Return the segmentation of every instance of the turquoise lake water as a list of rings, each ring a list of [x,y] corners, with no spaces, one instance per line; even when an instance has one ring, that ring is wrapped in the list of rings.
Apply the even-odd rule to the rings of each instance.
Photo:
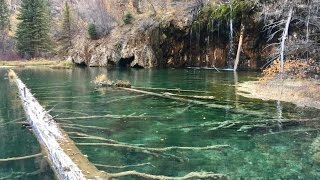
[[[258,79],[258,74],[251,72],[217,72],[213,70],[187,69],[138,69],[75,68],[71,70],[34,69],[17,69],[16,71],[42,105],[49,109],[53,108],[51,113],[76,143],[105,143],[106,141],[82,138],[79,134],[98,137],[116,141],[130,147],[96,146],[79,145],[80,150],[101,170],[109,172],[119,172],[133,170],[150,174],[172,176],[182,176],[195,171],[204,171],[225,174],[232,179],[320,179],[320,164],[313,160],[312,144],[319,135],[320,111],[312,108],[302,108],[288,103],[250,99],[237,95],[235,85],[240,82]],[[0,159],[41,153],[41,149],[31,131],[22,127],[20,122],[24,120],[24,114],[15,90],[5,77],[6,69],[0,69]],[[53,173],[42,157],[11,162],[0,162],[0,179],[54,179]],[[112,88],[98,88],[91,82],[98,74],[105,74],[112,80],[128,80],[133,86],[157,93],[164,93],[168,92],[178,94],[180,98],[192,99],[207,104],[203,105],[195,103],[148,95]],[[162,152],[152,153],[129,147],[163,148],[168,147],[204,147],[214,145],[229,145],[229,147],[218,150],[170,150]],[[312,123],[281,123],[281,121],[295,121],[300,119],[312,119]],[[214,96],[213,100],[194,99],[187,96]],[[169,89],[182,89],[179,91],[168,91],[160,88]],[[220,126],[223,122],[228,122],[228,126]],[[244,127],[256,126],[245,131]],[[127,177],[122,179],[138,179],[133,177]]]

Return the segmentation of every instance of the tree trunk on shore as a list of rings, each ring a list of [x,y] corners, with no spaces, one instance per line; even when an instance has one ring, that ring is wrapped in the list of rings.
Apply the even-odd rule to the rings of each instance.
[[[283,31],[282,38],[281,36],[282,41],[281,39],[280,55],[280,69],[281,77],[282,77],[284,69],[285,53],[284,55],[285,51],[285,42],[287,38],[290,24],[292,17],[293,11],[293,7],[290,7],[290,10],[289,10],[287,19],[285,27]]]

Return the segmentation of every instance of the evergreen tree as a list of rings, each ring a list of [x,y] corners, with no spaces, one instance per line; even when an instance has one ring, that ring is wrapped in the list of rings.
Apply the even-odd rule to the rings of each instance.
[[[49,24],[49,15],[48,5],[46,0],[22,0],[20,9],[20,13],[17,18],[20,22],[17,27],[16,37],[17,41],[17,48],[20,53],[25,56],[29,57],[33,57],[40,56],[41,53],[46,52],[50,49]]]
[[[71,25],[72,25],[71,13],[70,8],[67,2],[66,1],[63,13],[62,31],[62,37],[63,49],[66,49],[72,45],[72,29]]]
[[[96,40],[97,38],[97,33],[95,24],[91,23],[90,22],[88,29],[88,33],[90,37],[92,40]]]
[[[5,0],[0,0],[0,39],[0,47],[2,47],[2,51],[4,52],[5,48],[5,39],[8,33],[9,27],[10,26],[9,19],[9,12],[7,4]]]

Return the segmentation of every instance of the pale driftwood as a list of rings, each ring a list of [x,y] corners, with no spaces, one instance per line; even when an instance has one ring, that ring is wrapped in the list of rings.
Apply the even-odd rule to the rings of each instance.
[[[31,155],[18,157],[7,158],[5,159],[0,159],[0,162],[6,162],[13,161],[24,160],[38,157],[42,156],[42,153],[38,153],[38,154]]]
[[[134,167],[150,166],[155,167],[155,166],[150,163],[143,163],[139,164],[131,165],[118,166],[114,166],[99,164],[94,164],[95,166],[100,167],[109,168],[120,169],[124,169]]]
[[[203,147],[181,147],[177,146],[161,148],[157,148],[143,147],[131,145],[125,144],[120,144],[102,143],[77,143],[77,145],[82,146],[105,146],[122,148],[139,150],[143,151],[158,152],[163,152],[173,150],[190,150],[194,151],[201,150],[220,150],[224,148],[231,147],[228,145],[215,145]]]
[[[225,175],[221,174],[217,174],[209,172],[192,172],[182,177],[172,177],[157,175],[153,175],[142,173],[141,173],[134,171],[125,171],[127,172],[123,172],[117,173],[109,174],[111,178],[117,178],[127,176],[134,176],[146,179],[155,180],[178,180],[197,179],[212,179],[210,180],[219,179],[228,179]]]
[[[82,155],[80,151],[63,131],[59,127],[55,122],[52,117],[39,103],[33,96],[29,90],[21,80],[17,77],[13,71],[8,72],[12,76],[11,80],[15,82],[17,86],[19,91],[19,95],[29,123],[35,135],[42,146],[43,150],[47,155],[49,161],[54,171],[59,179],[68,180],[83,180],[94,177],[101,178],[107,178],[107,175],[101,172],[94,166],[88,161],[86,157]],[[77,160],[76,164],[71,157]],[[72,149],[72,153],[66,149]]]

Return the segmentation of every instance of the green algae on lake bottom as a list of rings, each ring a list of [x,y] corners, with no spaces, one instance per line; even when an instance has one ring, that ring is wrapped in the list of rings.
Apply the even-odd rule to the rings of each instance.
[[[132,170],[151,174],[171,176],[183,176],[189,172],[203,171],[227,174],[231,179],[242,178],[252,178],[273,179],[277,178],[294,179],[316,179],[320,177],[319,164],[313,160],[312,144],[319,135],[319,117],[320,111],[312,108],[300,108],[288,103],[279,103],[272,101],[265,101],[250,99],[236,95],[234,85],[239,82],[256,79],[257,74],[241,72],[235,75],[231,72],[218,72],[210,70],[178,69],[144,69],[136,70],[132,69],[76,68],[72,70],[33,69],[16,69],[18,74],[46,109],[53,109],[51,113],[69,134],[76,143],[104,143],[111,140],[138,147],[158,148],[173,147],[203,147],[215,145],[229,145],[229,147],[217,150],[189,150],[173,149],[160,153],[152,153],[134,148],[107,146],[78,146],[99,169],[109,172],[118,172]],[[8,124],[4,128],[1,124],[24,116],[17,100],[9,94],[14,94],[7,81],[1,78],[1,113],[0,122],[1,144],[0,158],[28,155],[39,152],[39,146],[32,134],[18,124]],[[214,100],[200,100],[209,105],[202,105],[109,88],[97,88],[90,82],[100,73],[107,74],[111,80],[129,80],[134,87],[160,88],[149,91],[160,93],[166,92],[162,88],[200,91],[198,92],[174,92],[183,95],[214,96]],[[0,177],[5,177],[11,170],[31,172],[37,170],[38,163],[32,159],[19,162],[19,166],[15,164],[7,163],[0,164]],[[261,122],[267,120],[282,120],[312,119],[312,123],[293,123],[289,125],[279,122],[271,125]],[[240,131],[242,126],[250,124],[257,127],[246,131]],[[226,122],[238,122],[242,125],[218,126]],[[38,177],[50,177],[51,171],[47,170]],[[85,138],[84,134],[101,138],[91,139]],[[4,77],[5,69],[0,71],[0,77]],[[134,176],[122,179],[135,179]],[[25,169],[26,163],[30,169]]]

